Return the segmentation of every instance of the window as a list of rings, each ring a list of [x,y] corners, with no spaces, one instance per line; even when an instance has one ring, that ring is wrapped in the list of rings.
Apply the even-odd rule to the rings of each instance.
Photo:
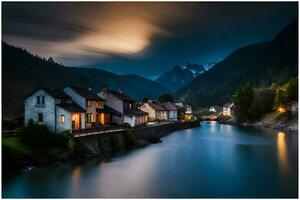
[[[38,113],[38,122],[43,122],[43,114],[42,113]]]
[[[96,108],[100,108],[101,106],[101,101],[96,101]]]
[[[41,96],[42,101],[42,105],[45,105],[45,97],[43,96]]]
[[[40,96],[37,96],[37,104],[40,105]]]
[[[37,105],[45,105],[45,97],[43,96],[37,96]]]
[[[92,101],[88,100],[87,103],[87,107],[92,107]]]
[[[87,113],[86,116],[86,121],[87,123],[91,123],[93,118],[93,114],[89,113]]]
[[[65,115],[61,115],[60,118],[61,123],[64,123],[65,121]]]

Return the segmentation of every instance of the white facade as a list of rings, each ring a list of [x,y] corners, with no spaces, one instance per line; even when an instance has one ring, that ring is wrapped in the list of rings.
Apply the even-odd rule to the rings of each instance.
[[[26,98],[25,103],[25,112],[24,116],[25,120],[25,125],[27,126],[30,119],[32,119],[34,123],[48,126],[51,131],[55,131],[55,109],[56,105],[55,102],[55,98],[54,98],[42,89],[39,89],[30,96]],[[38,95],[40,98],[40,104],[38,104],[38,99],[37,101]],[[43,98],[44,98],[44,102],[43,104],[41,100]],[[39,117],[40,115],[40,119],[39,121]]]
[[[232,116],[232,109],[231,111],[233,104],[228,105],[230,106],[224,106],[223,109],[223,114],[222,112],[223,116]]]
[[[216,112],[215,108],[214,107],[210,107],[209,110],[211,112]]]
[[[168,119],[172,121],[177,121],[177,111],[168,111]]]

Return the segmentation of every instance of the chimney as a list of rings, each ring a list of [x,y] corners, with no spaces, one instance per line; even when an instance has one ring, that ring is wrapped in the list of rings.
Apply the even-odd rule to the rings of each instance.
[[[123,92],[122,88],[119,88],[118,92],[122,94],[123,94]]]

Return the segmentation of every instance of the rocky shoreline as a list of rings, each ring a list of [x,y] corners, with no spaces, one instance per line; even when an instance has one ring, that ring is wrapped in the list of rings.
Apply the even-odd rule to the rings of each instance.
[[[296,115],[292,115],[287,113],[285,114],[279,115],[275,113],[270,113],[266,115],[260,120],[261,121],[239,123],[231,119],[223,120],[219,120],[218,119],[219,123],[226,124],[242,126],[251,126],[261,128],[269,128],[274,130],[281,131],[288,133],[298,133],[298,116]]]

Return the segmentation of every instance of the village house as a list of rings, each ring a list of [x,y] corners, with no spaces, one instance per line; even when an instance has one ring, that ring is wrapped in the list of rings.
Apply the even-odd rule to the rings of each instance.
[[[193,120],[193,116],[192,107],[190,105],[186,104],[185,106],[184,104],[185,110],[185,119],[186,121],[190,121]]]
[[[169,122],[170,121],[177,121],[178,118],[177,113],[177,108],[175,104],[170,102],[167,102],[159,104],[164,107],[166,109]]]
[[[297,113],[298,111],[298,101],[296,100],[289,102],[286,107],[286,110],[292,113]]]
[[[69,87],[64,88],[64,92],[70,96],[74,102],[78,104],[79,106],[85,110],[85,120],[86,124],[85,126],[86,128],[103,126],[107,126],[113,124],[115,124],[114,119],[113,121],[115,115],[116,116],[120,117],[121,113],[112,108],[107,105],[105,105],[105,100],[100,97],[89,88],[80,88],[71,86],[67,86]]]
[[[222,114],[224,116],[228,116],[232,117],[233,111],[233,105],[235,104],[231,103],[227,103],[223,105],[223,109]]]
[[[213,113],[218,114],[221,112],[222,112],[222,107],[215,105],[216,106],[211,106],[209,109],[209,111]]]
[[[28,95],[25,100],[25,113],[24,115],[25,125],[29,125],[28,124],[31,119],[33,123],[35,123],[48,126],[50,130],[56,133],[61,132],[68,130],[74,130],[82,128],[85,128],[85,110],[72,101],[71,97],[62,90],[56,89],[51,89],[42,87],[36,89]]]
[[[128,96],[124,94],[122,90],[117,91],[113,90],[108,90],[107,88],[103,88],[98,94],[98,96],[106,100],[106,105],[113,108],[122,115],[114,119],[118,124],[122,124],[127,123],[131,126],[133,127],[142,125],[148,122],[148,113],[144,112],[140,110],[136,107],[136,102]]]
[[[168,120],[168,114],[166,109],[162,106],[158,104],[154,103],[153,103],[147,102],[149,103],[145,103],[139,107],[141,110],[149,114],[149,121],[162,120]]]

